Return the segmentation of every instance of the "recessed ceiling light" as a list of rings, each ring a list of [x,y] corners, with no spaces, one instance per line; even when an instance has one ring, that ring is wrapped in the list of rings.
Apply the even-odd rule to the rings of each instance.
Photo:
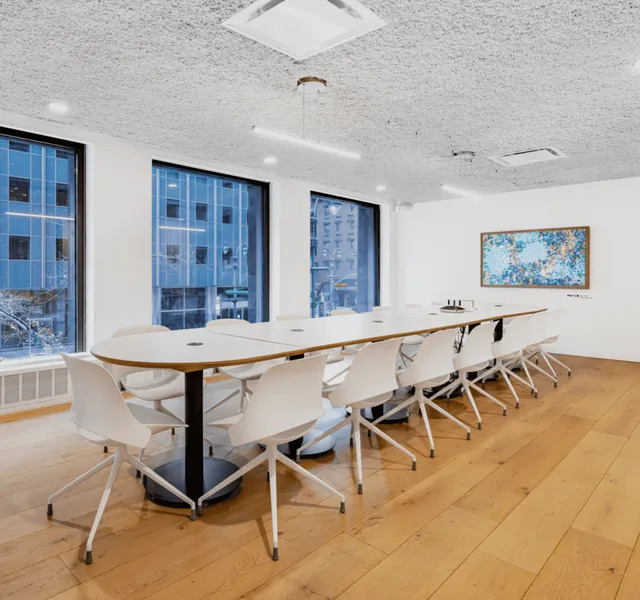
[[[475,192],[454,187],[447,184],[442,184],[441,187],[443,191],[453,194],[457,196],[463,197],[476,200],[481,199],[481,195]]]
[[[269,130],[256,126],[251,127],[255,133],[268,137],[282,141],[285,141],[323,152],[339,155],[347,158],[356,159],[360,159],[360,154],[355,152],[340,149],[313,142],[308,140]]]
[[[376,187],[376,191],[378,192],[382,192],[386,191],[386,186],[381,184]]]
[[[264,163],[268,165],[272,165],[277,164],[278,161],[276,157],[274,156],[268,156],[264,158]]]
[[[57,101],[53,101],[48,104],[48,108],[50,112],[60,115],[64,115],[68,114],[69,110],[68,105],[62,102]]]

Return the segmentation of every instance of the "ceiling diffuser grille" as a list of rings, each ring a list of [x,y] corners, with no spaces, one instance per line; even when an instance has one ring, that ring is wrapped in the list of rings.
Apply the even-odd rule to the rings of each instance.
[[[297,60],[303,60],[318,53],[342,44],[386,25],[386,23],[357,0],[258,0],[223,23],[224,27],[268,46]]]
[[[545,147],[543,148],[533,149],[506,154],[498,156],[489,156],[490,159],[506,167],[515,167],[555,160],[568,157],[567,155],[553,147]]]

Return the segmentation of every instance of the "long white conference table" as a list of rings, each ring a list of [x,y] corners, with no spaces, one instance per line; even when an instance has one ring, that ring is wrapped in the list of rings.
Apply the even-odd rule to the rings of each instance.
[[[306,353],[368,342],[433,332],[544,311],[541,307],[503,304],[485,304],[472,311],[461,313],[443,313],[436,307],[393,309],[345,316],[233,325],[214,329],[204,328],[145,334],[110,339],[97,344],[90,350],[94,356],[105,363],[159,370],[168,369],[185,372],[185,420],[187,424],[185,458],[174,460],[159,466],[155,471],[195,500],[239,468],[228,460],[204,456],[203,373],[205,369],[248,364],[278,358],[300,358]],[[162,505],[183,506],[174,496],[147,479],[146,490],[151,500]],[[209,499],[209,504],[225,498],[240,484],[240,479]]]

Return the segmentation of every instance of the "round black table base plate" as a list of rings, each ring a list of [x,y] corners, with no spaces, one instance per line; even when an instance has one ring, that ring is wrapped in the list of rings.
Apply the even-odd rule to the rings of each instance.
[[[212,488],[238,470],[237,466],[229,461],[207,456],[204,460],[204,492]],[[187,508],[186,504],[170,492],[149,478],[145,477],[145,487],[147,497],[156,504],[176,508]],[[181,491],[185,493],[185,478],[184,473],[185,459],[177,459],[161,465],[153,470],[159,475]],[[239,478],[205,501],[204,505],[210,505],[225,499],[235,491],[243,479]]]

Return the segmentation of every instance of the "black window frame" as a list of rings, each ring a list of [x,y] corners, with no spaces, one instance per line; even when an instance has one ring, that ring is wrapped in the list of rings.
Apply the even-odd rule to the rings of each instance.
[[[30,203],[31,199],[30,179],[26,178],[17,176],[8,176],[8,198],[9,202],[17,202],[26,204]],[[11,200],[11,194],[12,180],[18,180],[22,182],[26,182],[27,188],[27,200]]]
[[[236,176],[169,162],[160,160],[152,160],[152,166],[181,170],[215,177],[232,183],[228,180],[239,181],[261,188],[261,212],[263,216],[259,238],[263,241],[261,251],[263,259],[262,270],[263,283],[260,301],[263,308],[264,322],[270,320],[270,291],[271,287],[270,250],[270,186],[269,182],[256,180],[244,177]],[[228,187],[223,180],[222,187]],[[260,289],[255,292],[260,294]]]
[[[206,265],[208,260],[208,246],[196,246],[195,251],[195,265]],[[205,259],[201,260],[201,255],[204,250],[204,258]],[[196,287],[191,289],[197,289]]]
[[[208,221],[208,204],[203,202],[195,202],[195,217],[197,221]],[[204,207],[204,217],[200,214],[199,216],[199,211],[201,212]]]
[[[86,351],[86,145],[78,142],[9,128],[0,126],[0,136],[11,138],[18,142],[30,142],[65,148],[73,151],[76,157],[75,168],[76,204],[75,211],[75,242],[74,246],[76,270],[74,275],[76,292],[75,313],[75,345],[77,353]]]
[[[347,202],[351,205],[359,205],[364,207],[373,209],[373,233],[375,241],[374,248],[376,254],[375,259],[375,271],[377,284],[374,292],[373,306],[380,305],[380,291],[381,283],[380,276],[381,272],[380,241],[380,205],[367,202],[348,197],[343,197],[330,194],[321,191],[311,190],[309,195],[310,201],[313,196],[318,196],[343,202]]]
[[[58,207],[69,207],[69,185],[64,183],[56,182],[55,205]],[[59,203],[59,193],[62,189],[66,190],[66,203]]]
[[[167,197],[165,209],[166,213],[166,218],[176,219],[180,219],[180,202],[178,198],[171,198]],[[177,216],[169,216],[169,207],[170,205],[177,210]]]
[[[8,260],[30,260],[30,236],[26,235],[8,235]],[[17,257],[12,255],[12,242],[19,244],[25,241],[26,239],[26,256]]]

